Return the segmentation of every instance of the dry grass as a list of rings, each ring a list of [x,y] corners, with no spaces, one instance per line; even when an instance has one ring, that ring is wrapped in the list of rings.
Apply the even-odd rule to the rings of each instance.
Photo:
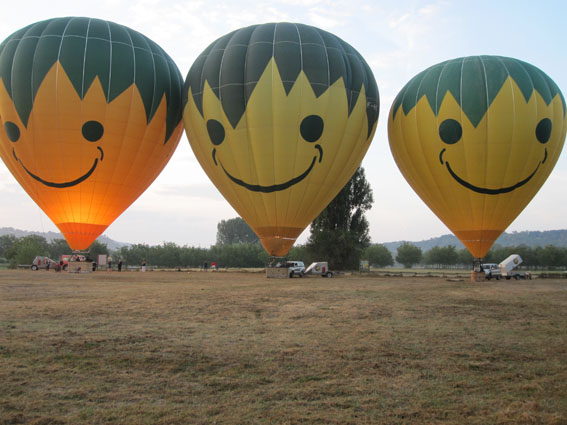
[[[178,273],[172,272],[75,274],[22,271],[0,271],[0,424],[303,424],[567,424],[567,280],[505,281],[477,284],[429,278],[358,277],[269,280],[259,273]]]

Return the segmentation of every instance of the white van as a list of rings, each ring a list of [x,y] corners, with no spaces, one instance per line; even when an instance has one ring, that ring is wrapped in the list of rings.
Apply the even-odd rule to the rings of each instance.
[[[305,267],[303,262],[301,261],[287,261],[287,265],[288,269],[289,277],[292,278],[296,275],[300,276],[298,277],[303,277],[305,271]]]
[[[50,268],[54,268],[57,264],[56,262],[47,257],[43,256],[36,256],[33,261],[31,267],[32,270],[45,269],[46,269],[48,264]]]

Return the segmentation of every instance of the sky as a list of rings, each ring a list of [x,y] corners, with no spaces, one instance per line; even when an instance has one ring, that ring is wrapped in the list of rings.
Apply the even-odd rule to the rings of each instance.
[[[0,15],[0,41],[28,24],[55,17],[68,16],[83,16],[108,20],[127,26],[144,34],[161,46],[175,60],[184,78],[199,54],[216,39],[233,30],[250,25],[271,22],[295,22],[315,26],[335,34],[358,50],[372,68],[380,93],[380,113],[376,134],[362,164],[374,194],[373,208],[367,214],[372,242],[379,243],[402,240],[417,241],[451,233],[413,191],[399,171],[390,152],[387,134],[387,117],[395,96],[412,77],[430,66],[452,58],[483,54],[509,56],[531,63],[546,72],[567,95],[567,57],[565,53],[567,4],[562,0],[525,1],[521,0],[439,0],[435,1],[415,0],[255,0],[80,0],[46,2],[42,0],[10,2],[9,8]],[[236,213],[209,180],[197,161],[184,134],[172,158],[158,178],[103,234],[120,242],[156,244],[172,242],[182,245],[207,247],[215,243],[217,222],[236,217]],[[547,182],[507,231],[552,230],[567,228],[567,158],[563,152]],[[39,231],[57,231],[56,227],[23,190],[0,161],[0,226]],[[307,228],[297,242],[304,243],[310,234]]]

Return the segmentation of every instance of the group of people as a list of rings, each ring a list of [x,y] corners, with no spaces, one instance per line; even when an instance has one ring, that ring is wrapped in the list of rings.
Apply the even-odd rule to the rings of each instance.
[[[113,261],[112,257],[108,256],[106,262],[107,267],[107,271],[111,271],[112,269],[112,265]],[[123,261],[122,257],[120,257],[117,263],[117,269],[120,273],[122,271]],[[141,266],[141,271],[144,272],[146,271],[146,260],[145,257],[142,261]],[[97,265],[95,261],[93,261],[93,271],[95,271],[97,267]]]
[[[111,256],[108,256],[107,259],[106,264],[107,262],[107,271],[111,271],[112,269],[112,264],[113,260]],[[122,256],[121,258],[120,256],[117,264],[117,268],[119,272],[121,272],[123,263]],[[93,261],[93,272],[95,269],[95,264]]]
[[[217,266],[215,261],[211,261],[210,266],[210,267],[214,272],[217,268]],[[206,270],[208,270],[209,266],[209,264],[206,260],[203,265],[203,269]]]

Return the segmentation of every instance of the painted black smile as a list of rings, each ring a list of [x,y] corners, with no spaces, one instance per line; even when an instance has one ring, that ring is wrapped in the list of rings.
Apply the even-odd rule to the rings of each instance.
[[[541,164],[545,163],[547,156],[547,149],[545,149],[545,153],[544,158],[537,166],[533,172],[526,178],[522,180],[511,186],[497,189],[492,189],[475,186],[459,177],[451,168],[449,162],[444,162],[442,157],[446,149],[443,149],[440,154],[439,157],[441,164],[445,164],[450,174],[458,183],[467,188],[475,192],[483,194],[494,195],[508,193],[524,185],[531,180],[538,170]]]
[[[26,166],[22,163],[16,155],[14,148],[13,150],[13,155],[17,162],[19,162],[27,173],[29,175],[34,179],[45,185],[49,187],[58,188],[65,188],[74,186],[79,184],[89,178],[95,170],[98,164],[99,158],[95,158],[94,162],[90,170],[78,178],[72,181],[66,182],[58,183],[47,181],[29,171]],[[100,161],[102,161],[104,156],[103,150],[99,147],[96,148],[100,151]]]
[[[225,174],[235,183],[251,191],[266,193],[270,193],[284,190],[302,181],[311,171],[316,163],[317,157],[314,156],[310,165],[302,174],[286,182],[269,186],[255,185],[249,184],[235,177],[228,173],[222,164],[220,164]],[[315,147],[319,152],[319,162],[322,162],[323,153],[322,149],[319,145],[315,145]],[[213,150],[213,159],[216,165],[217,164],[216,157],[216,150]]]

